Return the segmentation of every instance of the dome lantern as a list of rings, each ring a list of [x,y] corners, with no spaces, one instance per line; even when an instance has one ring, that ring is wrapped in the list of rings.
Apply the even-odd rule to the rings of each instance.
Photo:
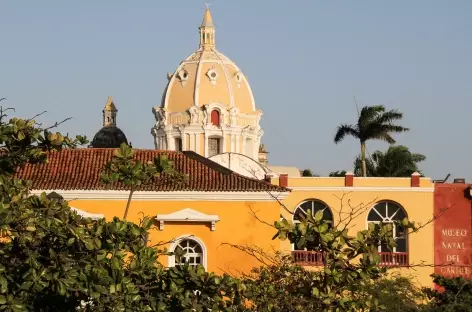
[[[215,47],[215,28],[213,24],[213,19],[209,8],[207,5],[202,23],[199,29],[200,31],[200,49],[210,49]]]
[[[103,113],[103,126],[116,126],[116,121],[117,111],[115,104],[114,104],[112,96],[108,96],[107,102],[104,108]]]

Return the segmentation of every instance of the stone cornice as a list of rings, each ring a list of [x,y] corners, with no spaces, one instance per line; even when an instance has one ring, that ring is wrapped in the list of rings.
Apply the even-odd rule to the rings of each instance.
[[[133,193],[133,200],[162,201],[226,201],[249,202],[266,202],[270,201],[283,200],[288,196],[289,192],[282,192],[278,193],[274,192],[270,193],[262,191],[260,192],[208,192],[186,191],[160,192],[142,191],[137,191]],[[69,201],[76,200],[127,200],[129,195],[129,191],[99,190],[34,190],[30,193],[38,195],[44,192],[49,193],[54,191],[60,194],[64,199]]]

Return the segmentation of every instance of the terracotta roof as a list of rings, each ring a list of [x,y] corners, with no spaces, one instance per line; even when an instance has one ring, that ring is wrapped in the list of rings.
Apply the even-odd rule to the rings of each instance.
[[[32,181],[32,187],[36,190],[121,190],[126,189],[120,184],[105,185],[100,180],[101,171],[112,158],[115,149],[87,148],[64,150],[60,152],[53,152],[48,155],[48,163],[34,165],[28,164],[16,173],[17,177]],[[212,161],[193,152],[181,152],[150,150],[135,150],[135,157],[144,162],[151,161],[160,154],[167,154],[170,160],[174,161],[175,169],[188,175],[188,182],[183,185],[159,182],[155,184],[142,187],[141,191],[171,191],[236,192],[289,191],[289,189],[269,184],[266,182],[242,176]]]

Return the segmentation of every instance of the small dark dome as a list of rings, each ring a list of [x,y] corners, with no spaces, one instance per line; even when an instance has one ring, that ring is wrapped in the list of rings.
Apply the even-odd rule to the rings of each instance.
[[[89,147],[96,148],[119,148],[122,143],[128,144],[127,138],[122,130],[115,126],[109,125],[110,126],[105,126],[98,131],[95,135]]]

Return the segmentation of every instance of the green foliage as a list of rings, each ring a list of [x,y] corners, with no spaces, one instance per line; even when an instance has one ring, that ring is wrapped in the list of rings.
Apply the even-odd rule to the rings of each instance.
[[[66,148],[70,148],[87,143],[86,137],[78,136],[74,139],[64,136],[59,133],[52,133],[51,130],[59,123],[47,128],[42,128],[38,126],[34,119],[26,119],[12,118],[7,121],[7,112],[14,109],[9,108],[5,109],[0,106],[0,144],[3,155],[0,159],[0,174],[13,174],[18,166],[28,163],[36,163],[45,162],[47,151],[59,150]]]
[[[299,266],[293,265],[291,257],[280,255],[279,261],[267,266],[263,266],[252,270],[251,274],[245,277],[244,282],[247,288],[244,294],[251,301],[253,310],[258,311],[276,312],[317,311],[321,311],[322,305],[313,287],[317,282],[317,273],[313,271],[308,271]]]
[[[347,173],[346,170],[341,170],[343,171],[339,171],[331,172],[329,175],[329,177],[345,177],[346,173]]]
[[[356,295],[356,289],[346,289],[346,285],[361,285],[367,281],[377,280],[385,275],[386,269],[378,266],[381,257],[377,254],[379,241],[393,250],[395,243],[393,236],[393,224],[369,224],[368,229],[358,232],[355,238],[348,235],[347,225],[341,228],[330,226],[323,218],[323,212],[319,211],[313,216],[309,210],[306,218],[295,224],[287,219],[275,222],[275,226],[278,231],[274,237],[283,240],[288,240],[300,249],[308,246],[319,246],[314,250],[323,254],[324,268],[316,273],[316,278],[312,279],[310,287],[313,299],[319,302],[321,311],[353,311],[383,308],[378,300],[367,300]],[[401,225],[406,229],[415,229],[415,225],[404,218]]]
[[[330,311],[320,299],[318,287],[324,271],[307,270],[302,267],[293,265],[291,257],[285,256],[279,256],[277,261],[267,266],[256,268],[243,280],[248,289],[243,293],[252,300],[254,310],[267,312]],[[349,311],[348,302],[372,302],[371,306],[358,306],[359,311],[415,312],[420,310],[426,297],[422,291],[414,283],[411,278],[395,274],[389,276],[383,275],[376,279],[362,279],[353,283],[337,285],[337,291],[346,297],[345,305],[340,311]],[[330,307],[335,311],[339,307]],[[380,305],[375,305],[376,301]]]
[[[0,135],[3,148],[0,159],[0,311],[12,312],[33,311],[45,312],[54,311],[186,311],[325,311],[375,311],[384,307],[378,298],[387,298],[380,289],[372,290],[372,295],[365,295],[367,289],[386,275],[386,270],[378,266],[377,243],[382,242],[391,247],[395,244],[392,234],[392,225],[374,225],[352,237],[348,235],[347,227],[336,227],[322,220],[322,213],[310,214],[297,225],[285,219],[274,223],[278,231],[275,237],[292,242],[301,248],[308,244],[318,246],[317,251],[323,254],[325,266],[315,271],[309,272],[300,267],[291,265],[289,257],[284,257],[281,263],[253,270],[252,275],[241,280],[226,275],[220,276],[206,272],[202,266],[193,268],[187,265],[166,269],[158,261],[162,255],[169,255],[168,251],[147,246],[148,231],[154,226],[152,219],[144,218],[137,224],[115,218],[111,221],[83,218],[70,209],[67,202],[51,199],[43,193],[39,196],[30,195],[28,182],[14,178],[15,169],[27,163],[38,163],[46,161],[48,151],[72,148],[85,141],[82,137],[71,139],[58,133],[52,134],[30,121],[15,119],[6,122],[3,109],[0,121]],[[150,183],[165,183],[186,180],[173,170],[173,165],[164,155],[146,164],[134,160],[132,148],[122,146],[104,172],[103,179],[109,183],[122,183],[130,188],[130,200],[133,191],[139,186]],[[435,304],[442,304],[453,298],[436,297]],[[403,228],[415,228],[406,218],[402,223]]]
[[[305,177],[312,177],[314,176],[311,170],[309,169],[304,169],[302,172],[302,176]]]
[[[353,288],[353,292],[357,296],[366,300],[373,298],[377,299],[385,308],[384,311],[391,312],[412,312],[419,311],[424,307],[424,303],[427,298],[420,288],[416,286],[412,278],[395,273],[389,276],[385,276],[379,279],[370,281],[364,281],[364,283],[357,285],[354,284],[347,287]],[[377,309],[373,308],[370,312],[378,311]]]
[[[376,177],[410,177],[415,172],[421,172],[418,167],[418,163],[425,160],[426,156],[416,153],[411,153],[407,146],[400,145],[396,145],[394,146],[390,146],[386,152],[378,151],[374,152],[371,157],[366,159],[367,169],[367,176]],[[358,156],[354,164],[354,171],[356,175],[360,175],[362,170],[361,156]]]
[[[83,218],[71,210],[67,203],[48,198],[44,193],[39,196],[29,195],[28,182],[12,178],[16,168],[29,162],[46,162],[47,151],[76,146],[76,142],[61,135],[42,137],[43,131],[33,123],[14,119],[5,124],[2,117],[0,121],[0,133],[5,147],[0,155],[1,168],[0,179],[0,311],[12,312],[33,311],[208,311],[235,311],[237,306],[241,306],[239,293],[245,288],[238,281],[228,276],[219,277],[204,271],[203,267],[192,268],[188,266],[177,267],[167,270],[156,260],[167,251],[146,246],[146,237],[153,224],[152,219],[144,218],[139,225],[115,218],[111,221]],[[168,163],[155,160],[156,172],[166,172]],[[129,159],[130,153],[125,150],[122,156]],[[28,126],[13,126],[12,124]]]
[[[424,311],[451,312],[462,312],[471,311],[472,303],[472,280],[467,280],[461,277],[449,278],[437,275],[432,275],[435,284],[440,287],[440,290],[426,289],[424,290],[426,294],[431,300],[431,305]]]
[[[110,184],[119,182],[126,186],[130,192],[123,219],[127,218],[133,192],[139,187],[145,185],[163,183],[170,183],[177,184],[186,182],[186,176],[174,170],[174,163],[168,159],[167,155],[160,155],[152,161],[147,163],[143,163],[139,160],[134,159],[134,152],[132,148],[125,143],[122,143],[119,149],[115,151],[113,159],[105,166],[101,179],[105,184]]]

